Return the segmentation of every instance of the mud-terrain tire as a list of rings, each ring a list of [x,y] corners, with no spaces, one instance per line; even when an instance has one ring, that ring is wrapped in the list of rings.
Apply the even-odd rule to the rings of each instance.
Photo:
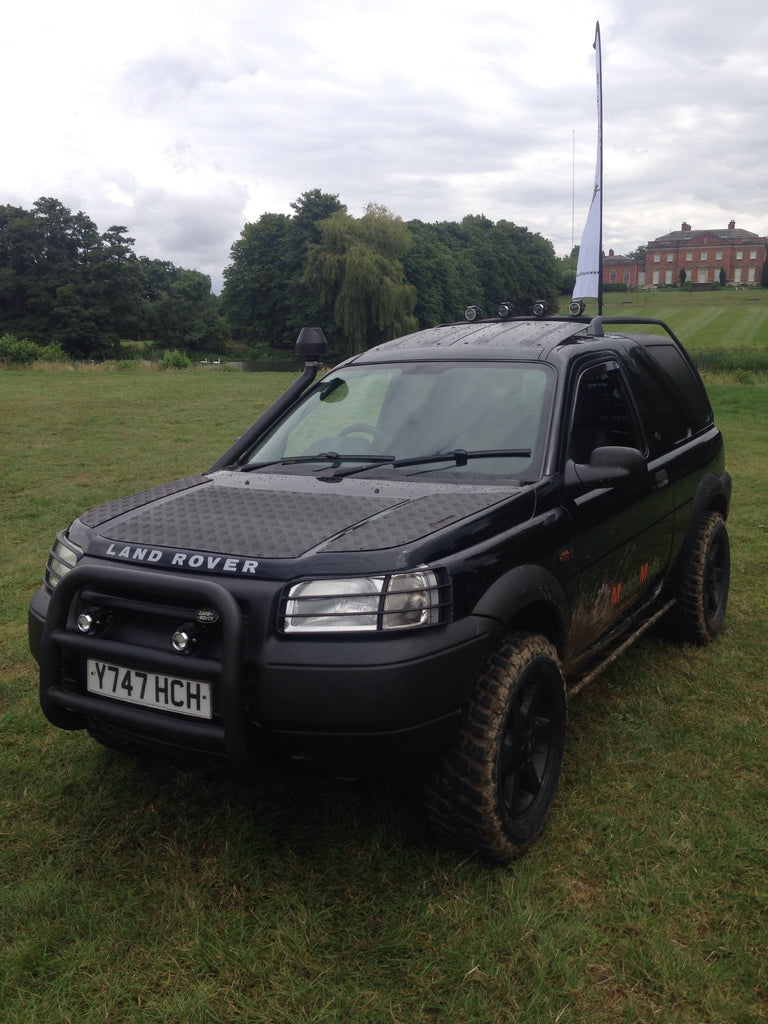
[[[543,829],[557,791],[564,749],[566,726],[566,704],[563,675],[555,648],[545,637],[533,634],[512,634],[504,640],[472,687],[455,740],[428,777],[424,787],[425,811],[433,833],[440,842],[452,848],[475,852],[495,863],[505,863],[522,853]]]
[[[678,600],[675,621],[679,638],[685,641],[702,646],[707,644],[722,629],[728,598],[730,575],[730,547],[726,525],[722,516],[714,512],[709,512],[702,518],[687,562],[681,568],[677,596]]]

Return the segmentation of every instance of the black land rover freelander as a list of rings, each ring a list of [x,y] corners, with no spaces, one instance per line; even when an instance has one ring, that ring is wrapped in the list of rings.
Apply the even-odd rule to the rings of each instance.
[[[728,515],[730,492],[722,439],[701,380],[680,342],[660,321],[501,316],[426,329],[351,357],[314,382],[325,351],[322,330],[305,327],[296,346],[307,362],[302,376],[209,470],[91,509],[58,534],[29,613],[30,645],[40,664],[40,701],[50,722],[65,729],[85,729],[106,744],[228,759],[235,772],[253,777],[263,765],[289,762],[341,777],[404,774],[421,779],[428,822],[441,842],[502,862],[521,852],[542,829],[556,793],[564,749],[567,698],[663,615],[684,641],[705,645],[723,624],[729,585]]]

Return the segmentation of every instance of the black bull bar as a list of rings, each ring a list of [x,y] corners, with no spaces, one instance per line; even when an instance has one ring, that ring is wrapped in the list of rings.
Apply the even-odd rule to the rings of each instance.
[[[234,596],[214,580],[122,567],[83,565],[74,567],[53,591],[43,629],[40,657],[40,704],[47,718],[58,727],[72,730],[86,727],[89,718],[178,743],[198,744],[226,755],[234,771],[248,775],[254,766],[253,738],[247,718],[241,682],[244,644],[244,617]],[[150,658],[155,669],[177,675],[183,662],[184,672],[218,683],[223,724],[206,723],[72,691],[62,686],[64,651],[85,657],[92,656],[138,669],[146,667],[147,652],[133,645],[80,634],[66,626],[71,620],[74,597],[88,587],[102,594],[106,600],[134,600],[143,611],[158,603],[214,608],[222,624],[221,659],[213,660],[152,649]]]

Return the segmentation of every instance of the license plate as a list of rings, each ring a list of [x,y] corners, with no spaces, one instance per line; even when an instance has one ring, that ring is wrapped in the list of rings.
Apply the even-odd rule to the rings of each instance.
[[[185,715],[208,719],[212,718],[211,685],[207,682],[188,679],[105,663],[95,660],[87,660],[87,692],[126,702]]]

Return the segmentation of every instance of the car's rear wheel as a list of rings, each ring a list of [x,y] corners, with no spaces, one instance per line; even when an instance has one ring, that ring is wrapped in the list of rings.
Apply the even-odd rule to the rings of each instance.
[[[730,576],[730,549],[727,529],[723,516],[711,511],[705,515],[700,524],[687,562],[682,568],[679,584],[676,623],[681,639],[699,645],[705,645],[719,632],[723,624],[728,599]]]
[[[565,742],[566,706],[563,676],[555,648],[544,636],[512,633],[491,658],[475,684],[463,712],[461,724],[450,750],[443,756],[425,783],[425,808],[432,830],[440,841],[453,848],[474,851],[495,862],[504,863],[521,854],[543,829],[555,797],[560,775]]]

